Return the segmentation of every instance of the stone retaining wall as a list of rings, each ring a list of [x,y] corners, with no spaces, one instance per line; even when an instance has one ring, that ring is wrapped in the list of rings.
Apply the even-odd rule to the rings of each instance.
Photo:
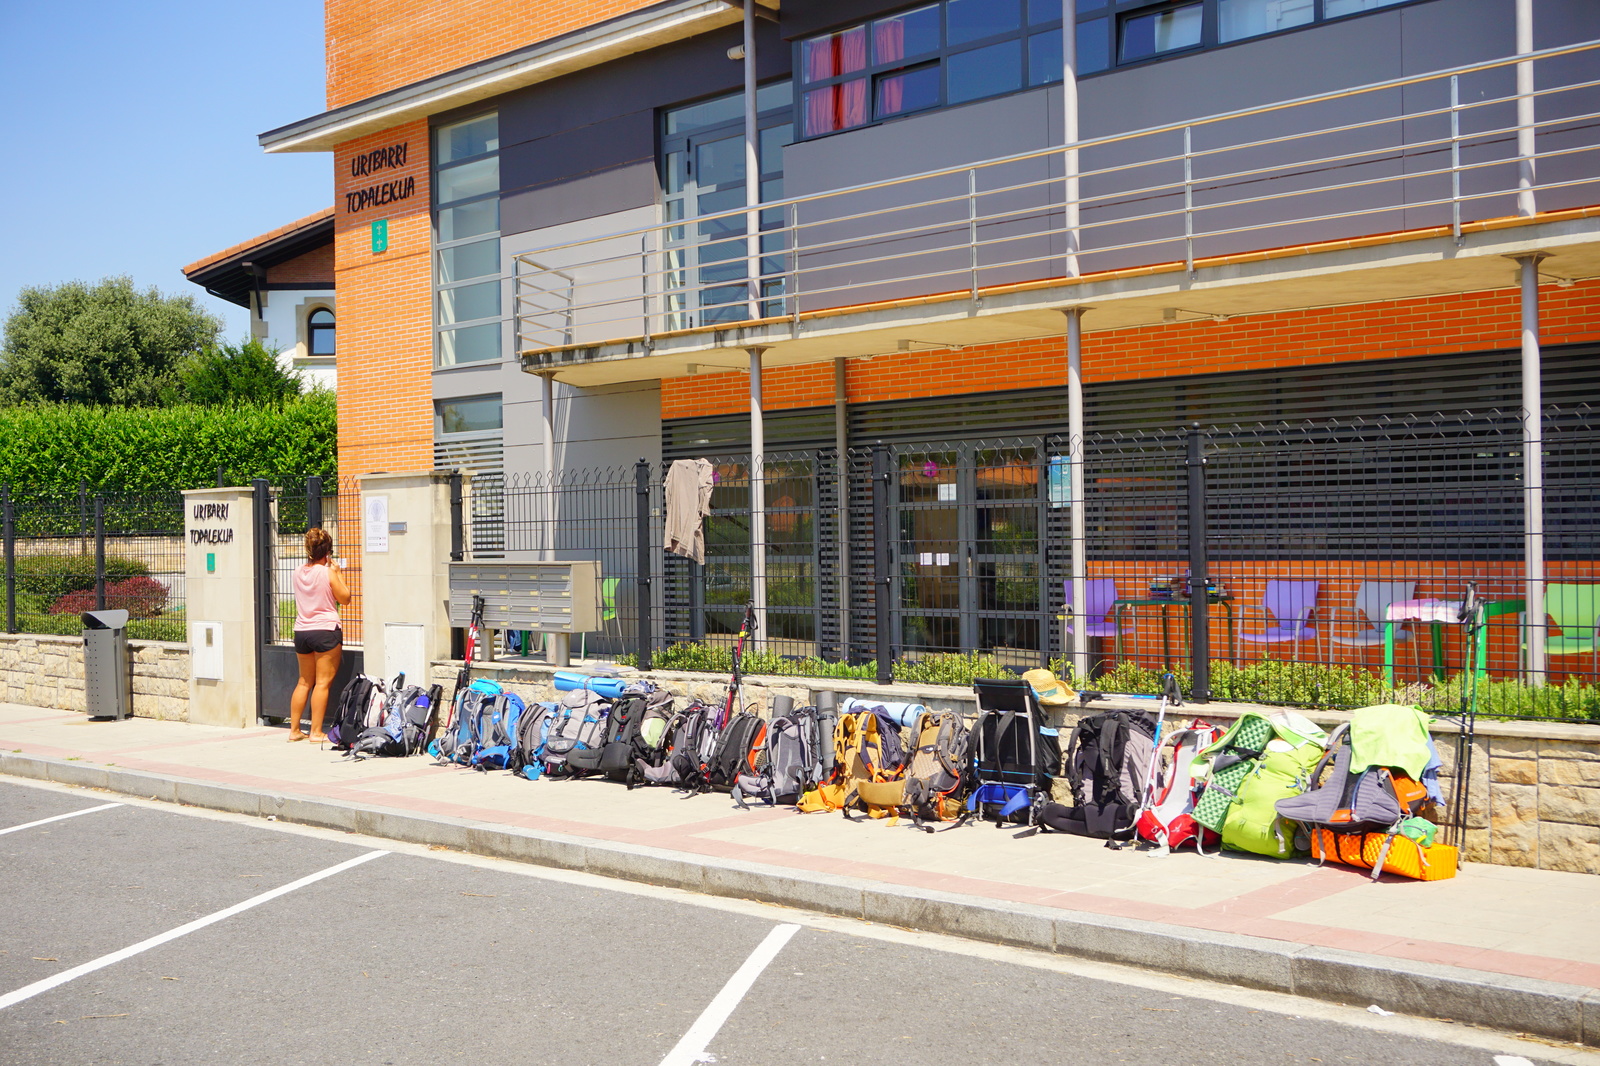
[[[0,634],[0,701],[79,712],[85,712],[83,651],[81,638],[35,634]],[[133,714],[138,717],[183,721],[188,721],[190,664],[189,647],[182,643],[133,640],[129,642],[132,661]]]
[[[1600,874],[1600,725],[1553,722],[1479,722],[1473,749],[1464,859],[1495,864]],[[912,702],[971,715],[977,710],[971,691],[949,686],[874,685],[870,683],[799,678],[746,677],[739,701],[765,715],[774,695],[788,695],[800,705],[812,702],[814,691],[832,689],[842,697],[854,695],[879,701]],[[555,700],[552,668],[537,664],[492,662],[474,664],[474,674],[496,678],[528,700]],[[678,695],[720,704],[725,695],[725,681],[702,674],[651,671],[648,678]],[[1433,731],[1444,764],[1440,778],[1447,798],[1452,794],[1458,731],[1453,724],[1437,723]],[[1178,712],[1182,718],[1201,717],[1224,727],[1245,711],[1272,709],[1240,704],[1189,705]],[[432,678],[449,692],[460,663],[434,663]],[[1051,724],[1065,729],[1077,723],[1077,704],[1051,712]],[[1350,716],[1336,712],[1303,712],[1329,729]],[[1091,704],[1091,711],[1113,705]],[[1065,790],[1065,781],[1056,781],[1058,791]]]

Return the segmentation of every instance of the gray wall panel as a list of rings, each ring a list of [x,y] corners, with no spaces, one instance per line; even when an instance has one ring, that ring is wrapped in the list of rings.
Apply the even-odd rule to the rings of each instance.
[[[657,171],[653,160],[646,160],[625,166],[589,174],[583,177],[524,189],[501,195],[501,224],[505,233],[516,234],[600,217],[605,218],[621,208],[654,207],[657,201]],[[609,231],[611,226],[602,226],[596,232]]]

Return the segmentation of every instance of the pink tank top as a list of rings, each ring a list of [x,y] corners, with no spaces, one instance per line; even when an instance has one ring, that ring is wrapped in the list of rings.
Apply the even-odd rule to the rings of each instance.
[[[300,566],[294,573],[292,582],[297,611],[294,629],[298,631],[307,630],[331,630],[341,626],[331,584],[329,566],[307,563]]]

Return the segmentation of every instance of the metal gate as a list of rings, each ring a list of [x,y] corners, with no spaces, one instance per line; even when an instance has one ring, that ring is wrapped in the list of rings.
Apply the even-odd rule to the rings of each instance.
[[[345,644],[341,664],[330,691],[327,728],[345,683],[365,669],[362,642],[360,535],[361,504],[358,485],[353,481],[339,481],[325,488],[323,479],[314,477],[292,486],[276,487],[261,479],[253,482],[256,522],[255,597],[260,640],[257,647],[258,721],[263,724],[286,722],[299,672],[293,645],[294,601],[291,576],[304,559],[304,536],[307,530],[321,525],[334,537],[334,557],[339,560],[352,589],[351,603],[339,609]]]

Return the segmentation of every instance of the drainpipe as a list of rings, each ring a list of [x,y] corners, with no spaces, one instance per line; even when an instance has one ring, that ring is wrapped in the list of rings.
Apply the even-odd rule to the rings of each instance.
[[[1517,150],[1519,158],[1518,193],[1518,214],[1525,217],[1536,214],[1535,185],[1535,128],[1534,71],[1532,62],[1521,62],[1516,65],[1517,117]],[[1534,51],[1532,0],[1515,0],[1516,49],[1518,54],[1526,54]]]
[[[749,361],[751,454],[749,474],[750,494],[751,576],[751,601],[754,607],[757,641],[767,639],[766,614],[767,600],[765,559],[766,533],[764,478],[764,417],[762,405],[762,358],[765,347],[748,348]]]
[[[1523,479],[1525,524],[1525,598],[1528,645],[1528,684],[1536,686],[1544,685],[1546,665],[1545,644],[1546,630],[1544,601],[1545,583],[1543,509],[1542,371],[1539,328],[1538,265],[1546,256],[1540,252],[1514,257],[1519,266],[1521,313]]]
[[[1079,277],[1079,160],[1076,145],[1080,138],[1078,88],[1076,73],[1076,22],[1077,0],[1062,0],[1062,13],[1064,160],[1064,225],[1066,244],[1066,277]]]

